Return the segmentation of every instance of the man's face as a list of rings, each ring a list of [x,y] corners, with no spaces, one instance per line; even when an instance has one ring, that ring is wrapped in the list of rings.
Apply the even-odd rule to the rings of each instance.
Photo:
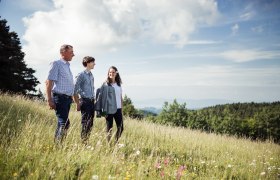
[[[69,61],[71,61],[74,55],[73,48],[70,48],[61,53],[62,56],[64,60]]]

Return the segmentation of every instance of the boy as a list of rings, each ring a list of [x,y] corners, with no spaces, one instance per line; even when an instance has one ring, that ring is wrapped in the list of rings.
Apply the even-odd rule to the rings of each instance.
[[[94,78],[91,72],[95,65],[95,60],[93,57],[87,56],[85,58],[84,56],[82,63],[85,68],[84,72],[79,73],[76,79],[74,93],[74,100],[77,106],[77,111],[81,111],[82,118],[81,119],[82,128],[81,133],[81,138],[84,143],[86,143],[90,135],[93,126],[94,110],[94,97],[95,99],[94,92]],[[79,99],[80,96],[80,101]]]

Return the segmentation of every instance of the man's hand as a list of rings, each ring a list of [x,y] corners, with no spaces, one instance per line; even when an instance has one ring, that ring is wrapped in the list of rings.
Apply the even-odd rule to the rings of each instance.
[[[53,82],[52,80],[46,80],[46,93],[49,107],[51,108],[49,109],[54,109],[55,111],[56,107],[55,103],[54,103],[51,95],[51,91],[54,83]]]
[[[81,110],[81,103],[77,102],[79,103],[76,103],[76,110],[79,111]]]
[[[50,109],[54,109],[55,110],[56,109],[56,105],[55,104],[52,100],[48,100],[48,104],[50,108]]]

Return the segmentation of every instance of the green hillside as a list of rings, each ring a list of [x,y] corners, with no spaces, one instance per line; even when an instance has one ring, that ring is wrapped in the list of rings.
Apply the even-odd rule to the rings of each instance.
[[[125,118],[124,123],[124,132],[118,145],[107,145],[105,131],[105,122],[103,118],[96,119],[91,137],[88,146],[82,144],[80,138],[80,114],[73,109],[70,114],[71,126],[67,137],[62,147],[55,147],[53,141],[54,131],[56,127],[56,119],[53,111],[49,110],[45,103],[25,99],[19,96],[0,95],[0,134],[1,138],[0,153],[0,179],[211,179],[280,179],[280,146],[269,142],[259,142],[208,133],[204,133],[184,128],[178,128],[154,124],[146,121],[141,121]]]

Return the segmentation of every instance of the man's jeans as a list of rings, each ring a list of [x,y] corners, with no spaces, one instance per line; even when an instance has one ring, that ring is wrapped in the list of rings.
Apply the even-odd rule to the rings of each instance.
[[[93,126],[94,110],[94,100],[92,99],[85,98],[81,98],[81,113],[82,117],[81,124],[82,124],[81,137],[83,141],[87,141],[89,137]]]
[[[55,132],[55,140],[56,142],[60,142],[66,137],[68,128],[70,127],[70,121],[68,117],[69,115],[70,107],[72,102],[72,98],[73,97],[62,94],[58,94],[54,93],[53,95],[53,99],[56,106],[56,110],[55,111],[57,118],[58,122],[57,124],[57,128]]]

